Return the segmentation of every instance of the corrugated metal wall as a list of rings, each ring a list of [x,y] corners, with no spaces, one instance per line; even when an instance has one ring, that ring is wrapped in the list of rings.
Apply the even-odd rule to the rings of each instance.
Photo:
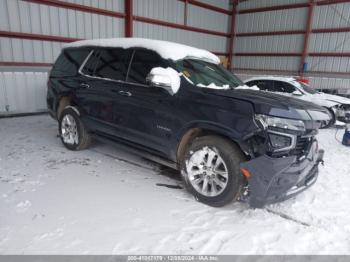
[[[273,6],[283,5],[290,4],[305,3],[307,0],[264,0],[249,0],[247,1],[241,1],[241,3],[239,5],[239,9],[249,9],[266,7]]]
[[[350,2],[348,3],[344,3],[321,6],[317,6],[315,9],[312,27],[313,29],[328,28],[333,28],[350,27]],[[342,33],[320,33],[311,35],[309,50],[311,52],[340,52],[338,53],[350,52],[350,32],[344,32]],[[309,70],[317,71],[340,72],[350,72],[350,57],[308,57],[307,61]]]
[[[24,64],[21,66],[0,66],[0,114],[10,114],[34,112],[45,110],[46,83],[47,73],[50,67],[36,66],[38,62],[52,64],[58,55],[63,44],[71,38],[87,39],[96,38],[125,37],[125,18],[92,11],[80,10],[47,4],[20,0],[0,0],[0,31],[60,37],[64,40],[56,41],[52,40],[24,39],[20,37],[0,37],[0,62]],[[173,41],[182,43],[218,52],[226,53],[228,48],[227,43],[227,37],[223,36],[203,33],[134,21],[134,37],[141,37]],[[184,25],[185,20],[185,2],[178,0],[133,0],[133,15]],[[187,9],[187,26],[226,33],[229,31],[230,16],[194,5],[188,4]],[[125,14],[124,0],[55,0],[54,2],[65,2]],[[219,7],[226,10],[230,9],[230,0],[201,0],[201,2]],[[29,64],[24,67],[25,63]]]
[[[233,57],[234,71],[240,74],[257,75],[299,75],[302,66],[301,57],[304,47],[304,32],[307,28],[308,6],[309,0],[250,0],[238,4],[236,34],[263,32],[290,31],[298,31],[302,33],[252,36],[246,36],[242,35],[235,38],[234,53],[237,54]],[[346,88],[350,89],[349,81],[350,75],[350,55],[340,55],[344,53],[350,53],[350,32],[338,32],[350,27],[350,2],[318,5],[318,0],[314,7],[311,29],[315,31],[309,35],[309,44],[306,59],[306,71],[303,76],[309,77],[311,85],[316,88],[327,89],[339,89],[342,93]],[[267,10],[271,7],[295,4],[303,4],[298,8],[283,10]],[[283,54],[294,53],[297,55],[282,56],[271,55],[247,56],[247,53],[285,53]],[[239,12],[243,10],[265,8],[262,12]],[[325,29],[331,28],[332,32],[317,33],[317,29]],[[328,53],[328,56],[319,56],[315,53]],[[245,53],[243,57],[240,53]]]
[[[268,32],[292,30],[302,30],[305,28],[307,16],[307,8],[297,8],[299,9],[281,10],[242,14],[237,14],[237,24],[236,33]],[[235,40],[235,53],[288,53],[302,53],[304,36],[300,35],[283,35],[257,36],[237,37]],[[266,56],[238,56],[234,58],[234,67],[239,68],[256,69],[297,71],[300,63],[300,57],[280,57],[276,56],[272,57]],[[238,6],[238,10],[248,9],[296,3],[305,3],[307,0],[288,0],[284,1],[272,0],[253,0],[240,3]]]
[[[10,111],[16,113],[41,112],[46,111],[46,92],[47,72],[0,72],[0,111],[3,112]]]

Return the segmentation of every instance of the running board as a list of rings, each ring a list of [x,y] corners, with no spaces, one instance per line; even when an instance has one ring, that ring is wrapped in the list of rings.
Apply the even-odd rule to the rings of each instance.
[[[92,134],[93,138],[104,143],[108,144],[112,144],[118,147],[118,149],[121,149],[128,152],[142,157],[149,160],[168,167],[178,170],[178,164],[174,162],[158,156],[152,154],[144,150],[136,148],[130,145],[126,145],[120,142],[115,141],[107,138],[102,137],[96,134]]]

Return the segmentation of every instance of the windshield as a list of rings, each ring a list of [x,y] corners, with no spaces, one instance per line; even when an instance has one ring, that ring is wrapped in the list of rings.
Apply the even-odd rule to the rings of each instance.
[[[310,94],[317,94],[318,92],[318,91],[303,83],[299,82],[297,83],[299,83],[301,88],[306,92]]]
[[[220,89],[228,89],[234,88],[238,86],[243,85],[242,81],[227,70],[221,65],[211,63],[200,60],[192,59],[183,59],[185,60],[180,60],[175,63],[177,71],[182,73],[193,85],[201,87],[206,87]]]

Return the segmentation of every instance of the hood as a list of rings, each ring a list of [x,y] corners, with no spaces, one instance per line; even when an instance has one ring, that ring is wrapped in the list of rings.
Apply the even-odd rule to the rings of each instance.
[[[315,104],[323,107],[330,108],[339,105],[339,103],[337,102],[326,99],[325,97],[320,94],[303,94],[302,96],[298,96],[295,98],[302,100],[314,103]]]
[[[205,92],[215,95],[233,98],[250,102],[254,106],[255,113],[259,114],[263,114],[273,116],[286,118],[297,119],[308,121],[312,120],[319,121],[330,120],[327,110],[322,107],[310,102],[305,101],[291,97],[275,94],[268,92],[249,90],[206,90]]]
[[[349,99],[345,97],[334,95],[323,93],[317,93],[319,94],[314,94],[320,99],[322,99],[337,103],[341,104],[350,105],[350,99]]]

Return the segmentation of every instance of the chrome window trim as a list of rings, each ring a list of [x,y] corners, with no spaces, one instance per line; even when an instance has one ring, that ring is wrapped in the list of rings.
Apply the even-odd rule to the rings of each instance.
[[[82,75],[84,75],[82,72],[82,70],[85,65],[90,57],[94,51],[95,50],[91,50],[90,52],[84,60],[80,67],[79,68],[78,73]]]
[[[284,136],[291,138],[291,144],[290,146],[278,149],[276,149],[272,152],[277,152],[286,151],[290,150],[296,147],[296,143],[297,139],[296,135],[289,134],[275,131],[269,130],[266,132],[279,135]]]

